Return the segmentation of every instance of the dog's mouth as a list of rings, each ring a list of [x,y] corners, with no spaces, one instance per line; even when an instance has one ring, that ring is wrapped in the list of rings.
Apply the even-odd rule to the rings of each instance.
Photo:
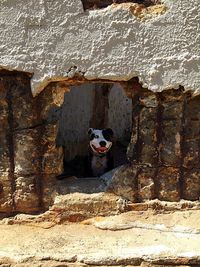
[[[109,148],[105,147],[98,147],[98,148],[93,145],[92,146],[92,147],[96,152],[100,154],[104,154],[108,152],[107,151],[110,149],[111,145]]]

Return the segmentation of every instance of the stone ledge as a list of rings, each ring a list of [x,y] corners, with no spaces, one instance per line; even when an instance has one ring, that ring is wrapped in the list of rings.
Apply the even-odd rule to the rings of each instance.
[[[25,267],[40,266],[44,267],[79,266],[139,266],[144,267],[163,266],[199,266],[200,262],[200,252],[199,235],[200,224],[198,219],[200,210],[181,211],[173,212],[167,214],[157,214],[153,211],[141,212],[130,212],[106,218],[93,218],[90,222],[78,223],[67,223],[46,229],[43,223],[27,223],[23,225],[9,225],[1,224],[0,229],[2,237],[0,241],[1,252],[0,253],[0,263],[3,266]],[[122,229],[123,224],[132,224],[130,228]],[[109,226],[98,230],[103,224]],[[19,233],[29,233],[25,235]]]

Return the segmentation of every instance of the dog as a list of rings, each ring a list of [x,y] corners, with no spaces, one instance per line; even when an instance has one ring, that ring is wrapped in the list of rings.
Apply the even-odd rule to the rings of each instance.
[[[113,132],[111,128],[103,129],[98,129],[88,128],[89,141],[88,150],[88,155],[83,157],[77,156],[73,159],[68,162],[64,161],[64,172],[56,177],[59,181],[60,180],[70,177],[93,177],[100,176],[109,170],[113,169],[113,159],[112,155],[113,137]]]
[[[88,166],[91,176],[100,176],[113,168],[113,159],[111,151],[113,143],[113,133],[112,129],[108,128],[104,129],[97,129],[89,128],[88,133],[88,134],[90,138],[89,145]]]

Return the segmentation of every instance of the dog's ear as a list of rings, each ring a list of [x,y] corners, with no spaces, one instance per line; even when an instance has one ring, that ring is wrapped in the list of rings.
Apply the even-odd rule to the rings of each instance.
[[[111,137],[113,137],[114,133],[112,129],[110,128],[106,128],[105,130],[107,134]]]
[[[89,128],[87,132],[89,134],[87,135],[91,135],[93,131],[93,128]]]
[[[103,130],[103,136],[104,136],[106,140],[111,141],[112,138],[114,134],[112,129],[111,128],[107,128]]]

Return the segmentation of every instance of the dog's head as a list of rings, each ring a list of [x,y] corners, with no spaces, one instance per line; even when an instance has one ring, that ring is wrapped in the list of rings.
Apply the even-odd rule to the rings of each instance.
[[[102,155],[106,154],[110,149],[112,146],[112,141],[113,133],[112,129],[109,128],[100,130],[101,129],[97,129],[89,128],[88,133],[90,137],[90,142],[89,144],[91,149],[93,153],[97,154]]]

